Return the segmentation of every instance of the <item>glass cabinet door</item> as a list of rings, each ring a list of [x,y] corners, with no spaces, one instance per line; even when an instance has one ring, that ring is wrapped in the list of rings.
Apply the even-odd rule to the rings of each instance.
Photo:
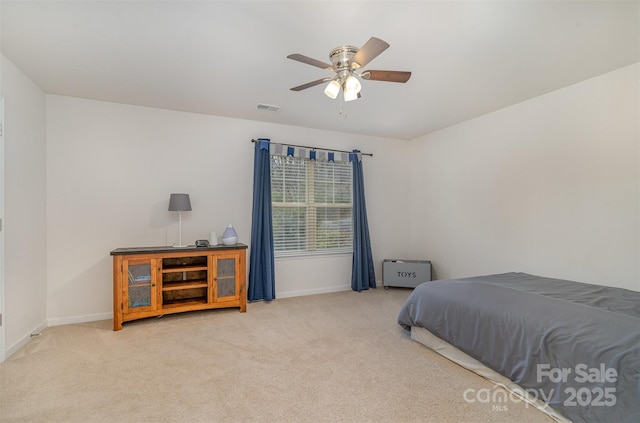
[[[235,257],[217,257],[217,271],[216,296],[216,301],[235,300],[239,297],[237,286],[237,258]]]
[[[124,273],[127,282],[124,291],[124,300],[125,312],[134,312],[139,311],[154,310],[156,306],[155,273],[155,259],[149,259],[147,260],[128,260],[124,262]]]

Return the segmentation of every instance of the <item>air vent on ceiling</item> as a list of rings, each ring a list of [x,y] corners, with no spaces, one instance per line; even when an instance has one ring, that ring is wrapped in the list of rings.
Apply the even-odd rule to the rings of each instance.
[[[265,104],[258,104],[257,108],[260,110],[263,110],[273,112],[278,112],[282,109],[280,108],[282,107],[273,105]]]

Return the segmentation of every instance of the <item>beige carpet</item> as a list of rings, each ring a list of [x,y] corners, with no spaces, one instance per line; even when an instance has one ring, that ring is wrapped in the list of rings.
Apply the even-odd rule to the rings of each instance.
[[[501,404],[464,401],[464,392],[496,391],[492,384],[445,359],[412,340],[396,322],[399,309],[411,291],[398,288],[386,290],[379,288],[360,293],[345,292],[275,300],[271,303],[249,303],[245,314],[233,309],[189,313],[126,323],[122,331],[113,333],[111,320],[48,328],[0,366],[0,422],[547,422],[551,420],[535,409],[513,401]]]

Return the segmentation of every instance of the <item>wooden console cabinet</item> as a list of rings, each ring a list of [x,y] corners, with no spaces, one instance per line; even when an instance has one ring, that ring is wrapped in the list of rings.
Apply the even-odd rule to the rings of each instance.
[[[123,322],[173,313],[219,308],[239,307],[241,312],[246,312],[246,244],[236,244],[231,246],[189,247],[184,248],[166,247],[121,248],[111,251],[113,258],[114,318],[114,331],[121,330]]]

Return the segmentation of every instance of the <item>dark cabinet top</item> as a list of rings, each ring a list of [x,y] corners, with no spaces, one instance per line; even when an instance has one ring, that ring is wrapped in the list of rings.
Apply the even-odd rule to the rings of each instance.
[[[201,247],[196,247],[192,245],[185,247],[159,246],[151,247],[142,247],[120,248],[111,251],[110,255],[114,256],[119,255],[147,254],[154,253],[163,253],[194,252],[211,251],[222,250],[245,249],[249,246],[239,243],[231,245],[226,245],[220,244],[215,246]]]

